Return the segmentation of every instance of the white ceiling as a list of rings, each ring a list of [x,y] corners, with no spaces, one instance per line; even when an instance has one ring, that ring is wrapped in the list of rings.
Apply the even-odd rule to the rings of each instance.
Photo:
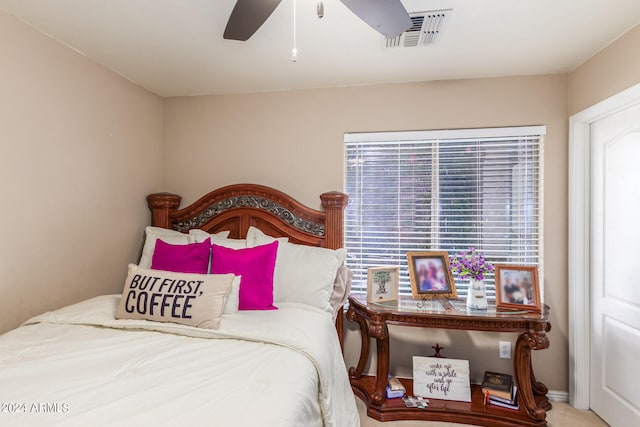
[[[316,17],[316,0],[297,0],[297,36],[298,62],[290,60],[293,41],[293,0],[284,0],[267,21],[247,42],[223,40],[222,33],[236,0],[0,0],[0,8],[83,53],[97,62],[161,96],[193,95],[267,91],[384,83],[569,72],[640,22],[640,0],[402,0],[409,12],[452,8],[453,12],[438,44],[434,46],[383,50],[381,36],[351,13],[339,0],[324,0],[325,16],[321,20]]]

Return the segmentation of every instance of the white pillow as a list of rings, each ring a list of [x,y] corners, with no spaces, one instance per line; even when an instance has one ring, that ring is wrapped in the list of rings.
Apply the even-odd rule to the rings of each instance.
[[[246,239],[247,243],[247,247],[253,247],[261,245],[270,243],[276,240],[280,242],[279,246],[284,243],[288,243],[289,241],[288,237],[283,237],[275,238],[266,234],[256,227],[250,226],[247,232],[247,237]]]
[[[229,232],[225,231],[218,233],[214,234],[210,234],[200,229],[193,229],[189,231],[189,239],[190,243],[200,243],[207,239],[207,238],[211,238],[211,243],[214,244],[232,249],[242,249],[247,248],[247,240],[243,239],[231,239],[227,238]]]
[[[342,315],[344,306],[350,293],[352,282],[352,278],[353,274],[351,270],[344,265],[341,265],[338,270],[330,299],[330,303],[333,320],[335,321],[338,315]]]
[[[241,281],[241,276],[235,276],[233,282],[232,280],[231,289],[226,301],[224,308],[224,314],[232,314],[238,312],[239,302],[239,289]]]
[[[176,231],[159,227],[147,226],[145,229],[145,241],[141,257],[138,264],[142,268],[146,269],[150,268],[155,248],[156,240],[160,239],[169,244],[189,244],[189,235]]]
[[[279,244],[274,273],[274,303],[281,302],[296,302],[314,306],[333,314],[330,302],[338,269],[343,263],[346,257],[346,250],[341,248],[336,250],[289,243],[287,238],[279,238]],[[266,235],[254,227],[250,227],[247,236],[247,246],[252,247],[270,243],[276,239]]]

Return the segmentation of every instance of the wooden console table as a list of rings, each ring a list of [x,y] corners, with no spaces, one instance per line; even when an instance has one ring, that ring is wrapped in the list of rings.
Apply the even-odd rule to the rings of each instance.
[[[357,366],[348,370],[353,391],[364,401],[369,416],[381,421],[402,420],[428,420],[464,423],[487,426],[546,426],[546,411],[552,408],[546,396],[547,387],[535,379],[531,362],[531,351],[549,348],[549,340],[546,334],[551,328],[548,318],[548,306],[544,305],[543,314],[521,312],[509,313],[497,313],[491,309],[485,312],[465,309],[463,302],[452,304],[447,301],[427,301],[423,309],[417,306],[419,301],[401,298],[399,302],[367,304],[365,295],[351,295],[349,299],[348,319],[359,324],[362,338],[361,351]],[[386,387],[389,369],[389,343],[388,324],[418,327],[518,333],[514,355],[514,379],[518,389],[517,395],[520,406],[518,411],[483,404],[483,397],[480,385],[472,385],[471,402],[450,401],[429,398],[431,404],[425,409],[407,408],[401,399],[386,399]],[[376,377],[361,375],[369,357],[370,337],[376,338],[377,347],[377,368]],[[401,379],[409,395],[413,395],[413,382],[409,379]]]

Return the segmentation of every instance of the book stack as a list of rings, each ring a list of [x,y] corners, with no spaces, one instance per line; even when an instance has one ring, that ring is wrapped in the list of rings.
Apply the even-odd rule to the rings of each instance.
[[[386,394],[388,399],[396,398],[400,398],[404,396],[407,391],[398,378],[393,377],[389,378],[386,390]]]
[[[488,396],[488,403],[498,406],[516,410],[519,409],[517,398],[517,387],[514,383],[512,375],[487,371],[484,375],[482,383],[482,391],[485,396]]]

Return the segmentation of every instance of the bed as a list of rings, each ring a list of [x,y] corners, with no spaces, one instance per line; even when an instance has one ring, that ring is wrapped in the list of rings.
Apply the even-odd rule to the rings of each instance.
[[[181,197],[167,192],[147,196],[152,220],[146,231],[144,248],[138,264],[131,264],[122,294],[104,295],[31,318],[20,327],[0,336],[0,425],[169,425],[264,426],[359,426],[358,416],[342,355],[342,307],[348,293],[349,273],[342,265],[343,213],[348,196],[335,192],[320,195],[323,211],[306,207],[280,191],[253,184],[238,184],[214,190],[187,207],[179,208]],[[211,257],[197,260],[198,268],[206,268],[206,274],[154,268],[207,245]],[[255,296],[249,287],[254,274],[261,279],[265,269],[260,258],[271,253],[272,300],[264,302],[265,292],[260,288]],[[226,258],[244,263],[242,272],[227,271]],[[165,314],[179,320],[166,321]]]

